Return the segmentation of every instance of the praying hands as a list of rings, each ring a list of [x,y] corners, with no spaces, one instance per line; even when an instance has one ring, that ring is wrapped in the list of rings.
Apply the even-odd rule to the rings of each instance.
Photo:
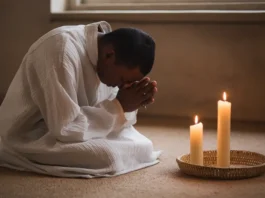
[[[150,81],[150,78],[146,77],[141,80],[141,81],[133,83],[129,86],[125,86],[119,90],[118,95],[117,93],[117,98],[121,105],[125,113],[126,112],[130,112],[134,111],[142,106],[145,106],[153,103],[155,94],[157,91],[157,82],[155,81]]]

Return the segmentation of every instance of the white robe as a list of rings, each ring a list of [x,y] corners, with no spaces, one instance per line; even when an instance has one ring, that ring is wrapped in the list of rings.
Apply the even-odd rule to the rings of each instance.
[[[108,87],[100,82],[95,70],[98,56],[97,39],[99,27],[105,32],[111,31],[110,25],[106,22],[100,22],[87,25],[67,26],[54,29],[43,36],[33,44],[25,56],[18,71],[15,76],[0,109],[0,166],[15,169],[63,177],[82,177],[86,178],[99,177],[108,177],[126,173],[158,163],[159,151],[154,151],[152,142],[137,131],[133,126],[136,122],[137,111],[130,113],[124,113],[120,104],[115,98],[118,88]]]

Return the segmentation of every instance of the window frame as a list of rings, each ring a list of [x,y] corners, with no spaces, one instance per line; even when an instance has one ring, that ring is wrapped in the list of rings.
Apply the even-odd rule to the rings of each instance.
[[[263,4],[258,6],[254,3],[250,4],[243,4],[239,6],[235,5],[238,8],[232,7],[224,7],[227,9],[221,9],[220,5],[216,6],[216,3],[206,5],[208,6],[201,7],[197,4],[183,5],[176,4],[174,8],[171,4],[171,9],[151,9],[133,9],[118,9],[112,6],[112,8],[96,7],[92,5],[82,5],[80,0],[51,0],[51,21],[88,21],[105,20],[111,22],[137,22],[141,23],[182,22],[211,22],[250,23],[256,22],[261,23],[265,23],[265,0]],[[196,0],[201,1],[203,0]],[[228,1],[230,0],[223,0]]]
[[[82,3],[82,0],[70,0],[69,10],[80,10],[84,11],[101,10],[133,10],[152,11],[157,10],[161,11],[162,10],[167,11],[165,10],[192,11],[198,10],[203,11],[217,11],[215,12],[222,11],[258,11],[265,10],[265,0],[262,0],[253,2],[250,0],[192,0],[167,0],[167,2],[157,3],[152,2],[153,0],[145,0],[150,2],[142,2],[142,0],[131,0],[136,2],[128,3],[104,3],[104,0],[100,3],[101,0],[84,0],[87,1],[96,1],[92,3]]]

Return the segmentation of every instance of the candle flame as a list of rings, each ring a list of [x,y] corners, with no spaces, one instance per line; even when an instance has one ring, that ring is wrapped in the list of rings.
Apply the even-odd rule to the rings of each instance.
[[[223,94],[223,100],[226,101],[227,99],[227,95],[225,91]]]
[[[196,114],[195,119],[195,124],[199,123],[198,122],[198,116]]]

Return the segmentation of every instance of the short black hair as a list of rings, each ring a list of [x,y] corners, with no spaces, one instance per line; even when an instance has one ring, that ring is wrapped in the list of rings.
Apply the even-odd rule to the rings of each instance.
[[[139,67],[141,73],[145,76],[151,71],[154,63],[155,55],[155,42],[152,37],[143,31],[135,28],[120,28],[115,30],[104,35],[102,38],[103,43],[111,43],[113,46],[115,51],[117,64],[119,63],[124,64],[130,68]]]

